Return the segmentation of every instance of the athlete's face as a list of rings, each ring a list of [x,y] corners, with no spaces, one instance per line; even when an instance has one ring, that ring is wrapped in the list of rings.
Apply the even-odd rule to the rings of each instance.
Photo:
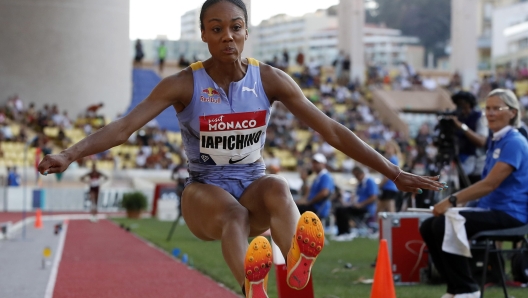
[[[227,1],[222,1],[209,7],[205,12],[203,18],[204,29],[201,33],[203,41],[207,43],[210,52],[213,57],[226,61],[233,61],[239,59],[244,47],[244,43],[248,36],[247,28],[245,23],[244,12],[237,6]]]

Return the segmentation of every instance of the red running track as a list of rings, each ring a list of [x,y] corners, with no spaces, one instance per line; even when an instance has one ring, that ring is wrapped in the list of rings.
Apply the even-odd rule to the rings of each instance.
[[[0,212],[0,223],[2,222],[6,222],[11,221],[13,224],[23,219],[23,213],[21,212]],[[42,215],[56,215],[73,214],[77,215],[78,214],[84,214],[88,215],[91,213],[87,212],[64,212],[42,211]],[[110,216],[122,216],[126,214],[123,212],[99,212],[99,214],[104,214]],[[26,212],[26,217],[28,217],[35,216],[35,212],[33,211],[30,211]]]
[[[0,212],[0,223],[5,222],[11,221],[11,222],[15,223],[18,221],[22,220],[23,218],[21,213],[14,213]],[[30,212],[26,213],[26,216],[34,216],[34,214],[33,212],[29,213]]]
[[[152,247],[114,224],[106,220],[99,221],[96,225],[86,220],[69,221],[63,254],[59,267],[53,298],[75,297],[81,298],[88,297],[141,298],[150,297],[205,298],[209,297],[222,298],[234,298],[239,296],[219,285],[211,279],[173,259],[157,249]]]

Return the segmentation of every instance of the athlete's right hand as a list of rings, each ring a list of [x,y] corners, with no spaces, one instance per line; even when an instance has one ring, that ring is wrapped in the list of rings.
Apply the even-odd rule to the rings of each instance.
[[[50,154],[45,156],[43,160],[39,163],[38,168],[38,170],[41,174],[46,175],[52,173],[59,173],[64,171],[68,168],[69,164],[68,160],[66,156],[62,154]]]

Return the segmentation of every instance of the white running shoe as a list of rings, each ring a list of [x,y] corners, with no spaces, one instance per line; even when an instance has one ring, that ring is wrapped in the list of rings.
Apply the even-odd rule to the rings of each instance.
[[[454,298],[454,295],[449,293],[447,293],[442,296],[440,297],[443,298]]]
[[[352,241],[356,236],[354,234],[350,233],[348,234],[344,234],[337,236],[333,237],[333,240],[336,241],[341,242],[348,241]]]
[[[481,296],[481,292],[479,291],[475,291],[477,292],[469,293],[459,294],[452,296],[455,298],[480,298]]]

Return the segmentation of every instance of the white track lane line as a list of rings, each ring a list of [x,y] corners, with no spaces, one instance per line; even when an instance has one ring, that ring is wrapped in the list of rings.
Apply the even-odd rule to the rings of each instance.
[[[63,223],[63,226],[59,240],[58,247],[57,245],[56,255],[52,266],[50,275],[46,289],[45,296],[43,297],[48,298],[52,298],[53,296],[54,289],[58,272],[58,268],[61,260],[67,231],[68,225]]]

